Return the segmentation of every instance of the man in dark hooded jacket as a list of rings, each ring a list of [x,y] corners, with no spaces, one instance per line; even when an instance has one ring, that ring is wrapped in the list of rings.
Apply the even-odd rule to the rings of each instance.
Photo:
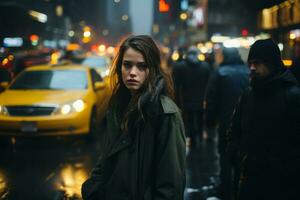
[[[251,72],[250,88],[244,92],[237,106],[232,120],[232,124],[229,133],[228,131],[229,141],[228,152],[233,162],[237,162],[239,176],[237,195],[237,200],[267,200],[282,199],[287,200],[294,199],[298,199],[299,182],[300,154],[300,90],[297,81],[290,71],[284,69],[279,48],[271,39],[256,41],[251,47],[248,58],[248,62]]]
[[[231,168],[225,155],[226,137],[226,132],[230,126],[230,122],[234,108],[241,94],[249,85],[249,69],[242,61],[238,51],[236,48],[223,48],[222,53],[223,60],[217,70],[211,75],[206,92],[206,107],[205,112],[206,120],[205,120],[207,128],[211,128],[218,127],[218,149],[220,156],[220,168],[221,166],[220,177],[221,183],[219,192],[222,200],[230,200],[233,189],[232,182]]]
[[[205,62],[198,59],[199,51],[195,47],[190,47],[186,55],[184,60],[180,62],[173,66],[173,77],[174,79],[176,96],[178,105],[183,112],[183,118],[185,125],[187,137],[187,143],[191,143],[191,145],[195,147],[196,139],[198,135],[201,141],[202,137],[203,125],[203,107],[204,95],[210,73],[210,69],[209,64]]]

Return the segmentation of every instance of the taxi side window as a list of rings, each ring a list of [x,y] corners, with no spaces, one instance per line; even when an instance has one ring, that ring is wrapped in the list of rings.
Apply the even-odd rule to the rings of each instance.
[[[102,82],[103,80],[101,76],[93,69],[91,69],[91,75],[93,84],[98,81]]]
[[[90,70],[91,76],[92,81],[93,89],[95,89],[94,86],[95,82],[102,82],[103,80],[101,76],[93,69]]]

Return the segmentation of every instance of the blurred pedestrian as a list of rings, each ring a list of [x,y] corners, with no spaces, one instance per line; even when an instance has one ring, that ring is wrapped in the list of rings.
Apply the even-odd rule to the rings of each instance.
[[[284,68],[281,58],[281,54],[279,49],[272,39],[257,40],[251,47],[248,57],[248,63],[251,73],[250,83],[251,87],[244,92],[236,108],[229,134],[229,145],[228,152],[233,162],[237,161],[238,165],[239,177],[237,196],[237,200],[250,200],[257,199],[262,200],[289,199],[299,199],[299,184],[297,184],[299,179],[300,157],[300,119],[299,115],[300,111],[300,89],[296,80],[292,73]]]
[[[223,61],[223,54],[222,50],[223,48],[221,45],[217,44],[215,45],[214,46],[213,51],[208,55],[207,53],[206,58],[206,60],[208,63],[211,69],[210,77],[217,72],[214,71],[217,71]],[[214,151],[213,154],[213,158],[216,159],[216,163],[219,158],[218,157],[217,138],[217,127],[215,126],[207,127],[205,121],[207,120],[205,119],[206,117],[204,113],[204,130],[206,133],[208,143],[209,141],[213,146]],[[206,100],[204,100],[204,111],[206,108]]]
[[[4,91],[11,80],[12,78],[11,79],[11,74],[9,72],[6,68],[1,68],[0,66],[0,93]]]
[[[203,107],[204,95],[210,73],[210,68],[208,64],[204,61],[199,61],[199,50],[195,47],[191,47],[187,52],[185,59],[173,66],[173,80],[174,78],[176,96],[178,105],[182,109],[183,113],[183,117],[185,125],[187,137],[187,144],[195,147],[197,143],[197,137],[201,142],[203,135]]]
[[[219,192],[222,200],[230,200],[233,190],[231,168],[225,154],[226,140],[226,132],[230,126],[230,122],[234,108],[241,94],[249,85],[249,76],[250,72],[247,66],[242,61],[238,51],[236,48],[223,48],[222,53],[222,61],[220,61],[220,66],[212,74],[209,81],[206,93],[205,102],[206,100],[205,117],[206,127],[208,130],[212,130],[217,126],[218,140],[218,149],[220,157],[220,165],[221,169],[220,174],[220,190]]]
[[[159,50],[153,40],[148,36],[141,35],[139,36],[132,36],[123,41],[120,47],[112,67],[111,78],[113,86],[113,95],[110,101],[110,107],[107,115],[108,127],[105,142],[104,152],[92,172],[90,178],[82,185],[82,193],[83,199],[99,199],[103,200],[122,199],[138,200],[145,199],[183,200],[183,196],[185,185],[185,141],[184,128],[180,112],[176,105],[171,98],[173,95],[171,79],[161,70],[161,62]]]
[[[300,82],[300,42],[297,42],[294,47],[294,56],[292,60],[293,62],[291,69],[291,70],[296,78],[299,84]]]
[[[175,49],[173,52],[172,51],[168,58],[167,61],[168,67],[171,68],[175,65],[177,64],[175,63],[181,62],[184,58],[186,54],[186,47],[184,46],[179,47],[176,51]],[[178,57],[173,58],[175,57],[173,57],[174,53],[176,53]]]

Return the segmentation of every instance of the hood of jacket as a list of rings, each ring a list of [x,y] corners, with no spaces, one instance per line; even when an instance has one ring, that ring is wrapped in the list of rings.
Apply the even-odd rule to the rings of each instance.
[[[275,75],[262,80],[256,81],[251,81],[251,85],[254,92],[259,94],[259,93],[263,94],[266,92],[270,91],[277,90],[278,86],[283,84],[288,85],[298,85],[298,82],[294,75],[292,74],[290,70],[285,70],[278,73]]]
[[[222,54],[223,52],[223,61],[220,65],[221,67],[227,65],[241,65],[245,63],[243,62],[237,49],[235,48],[224,48]]]

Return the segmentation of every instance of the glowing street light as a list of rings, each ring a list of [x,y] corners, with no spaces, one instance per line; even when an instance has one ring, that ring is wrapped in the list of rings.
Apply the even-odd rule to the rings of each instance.
[[[128,18],[128,14],[127,16],[126,14],[122,16],[122,20],[125,21],[127,21],[129,17]]]
[[[72,30],[70,30],[68,34],[70,37],[73,37],[75,34],[76,33]]]
[[[180,15],[180,19],[183,21],[187,20],[188,16],[187,13],[181,13]]]
[[[91,32],[89,31],[84,31],[83,36],[86,37],[90,37],[91,36]]]

